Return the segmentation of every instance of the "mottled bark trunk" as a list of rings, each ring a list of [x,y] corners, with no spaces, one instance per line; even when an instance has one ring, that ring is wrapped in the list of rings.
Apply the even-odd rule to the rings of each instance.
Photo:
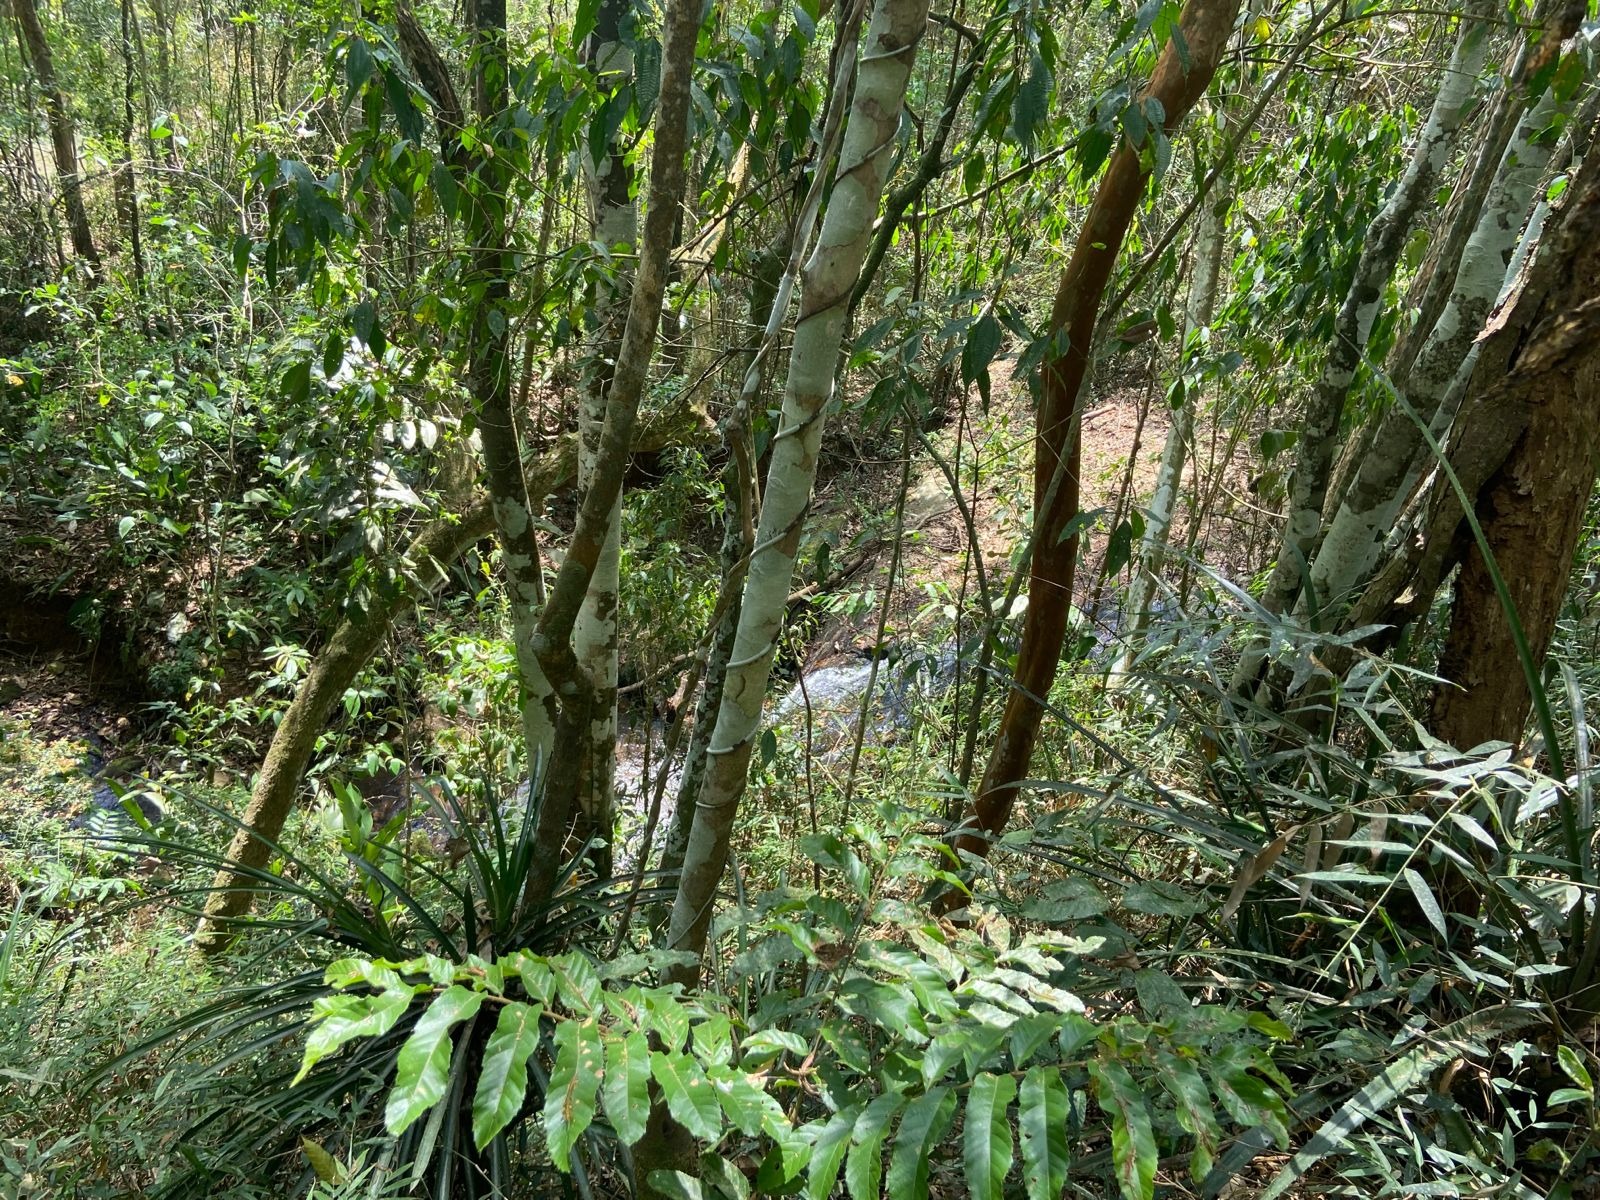
[[[575,837],[595,844],[589,856],[598,875],[610,875],[615,827],[614,779],[617,730],[618,628],[621,492],[609,513],[607,534],[573,629],[573,646],[578,671],[583,672],[592,697],[589,721],[579,753]],[[614,361],[625,318],[626,272],[613,281],[600,283],[596,297],[598,344],[586,371],[579,409],[579,487],[589,487],[598,455]],[[631,197],[633,181],[620,141],[607,144],[598,160],[589,157],[587,139],[581,152],[595,239],[627,259],[637,239],[637,208]],[[588,51],[588,64],[601,91],[615,94],[630,84],[633,55],[623,40],[622,27],[629,0],[602,0]]]
[[[1486,5],[1480,3],[1464,18],[1429,115],[1399,182],[1367,232],[1349,289],[1337,314],[1328,355],[1303,416],[1289,498],[1288,514],[1274,569],[1261,599],[1269,613],[1289,612],[1298,596],[1323,529],[1322,515],[1346,400],[1357,375],[1386,290],[1419,212],[1432,196],[1481,71],[1487,52]],[[1245,648],[1233,679],[1236,692],[1249,690],[1259,673],[1265,647],[1259,642]]]
[[[1028,604],[1016,670],[993,747],[972,808],[953,843],[958,850],[981,855],[1008,823],[1019,783],[1026,777],[1068,626],[1080,538],[1063,534],[1078,512],[1081,412],[1079,396],[1092,348],[1099,305],[1131,220],[1144,194],[1150,172],[1139,149],[1123,141],[1099,185],[1058,288],[1048,328],[1051,338],[1066,348],[1049,359],[1044,367],[1041,407],[1036,421],[1033,552]],[[1164,49],[1140,101],[1158,101],[1168,130],[1173,131],[1209,86],[1239,12],[1239,0],[1189,0],[1182,10],[1177,34]]]
[[[534,646],[545,675],[556,688],[559,706],[555,745],[550,762],[539,818],[537,851],[524,894],[542,902],[556,879],[565,832],[577,802],[584,735],[595,709],[595,695],[573,652],[572,633],[613,526],[641,400],[655,348],[677,220],[686,187],[685,161],[691,81],[701,8],[697,0],[674,0],[665,15],[661,77],[651,158],[650,188],[625,328],[617,356],[600,435],[594,446],[590,483],[582,492],[574,530],[540,616]]]
[[[1534,190],[1549,161],[1553,146],[1537,139],[1556,112],[1556,99],[1549,91],[1523,117],[1501,163],[1477,225],[1464,250],[1451,297],[1406,379],[1405,395],[1410,406],[1424,423],[1447,422],[1464,385],[1469,354],[1501,289],[1509,263],[1530,210]],[[1371,451],[1364,459],[1330,525],[1310,571],[1312,594],[1302,606],[1323,626],[1343,614],[1355,589],[1366,582],[1378,560],[1386,537],[1422,464],[1425,440],[1413,419],[1396,405],[1383,417]]]
[[[871,239],[916,49],[927,23],[928,0],[878,0],[865,38],[831,199],[813,253],[802,273],[801,298],[780,425],[774,441],[760,521],[749,566],[734,649],[710,746],[706,780],[695,811],[669,931],[668,946],[700,955],[704,948],[715,896],[726,862],[736,809],[742,795],[815,476],[827,402],[831,397],[848,306]],[[699,976],[698,965],[672,971],[673,980],[692,985]]]
[[[101,264],[93,239],[83,198],[75,126],[67,97],[57,81],[52,53],[39,15],[36,0],[12,0],[12,8],[26,52],[43,97],[59,183],[61,187],[69,233],[75,254],[98,275]]]

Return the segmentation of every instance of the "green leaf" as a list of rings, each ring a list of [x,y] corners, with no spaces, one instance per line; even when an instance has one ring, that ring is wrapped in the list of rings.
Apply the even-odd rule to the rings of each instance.
[[[1159,1055],[1160,1070],[1157,1075],[1163,1086],[1176,1100],[1176,1115],[1179,1125],[1196,1140],[1190,1160],[1191,1177],[1198,1183],[1210,1173],[1221,1136],[1214,1114],[1210,1092],[1200,1071],[1192,1060],[1168,1052]]]
[[[1025,1188],[1028,1200],[1058,1200],[1065,1186],[1069,1161],[1069,1151],[1066,1126],[1069,1108],[1069,1094],[1057,1067],[1040,1065],[1029,1069],[1020,1087],[1019,1127]]]
[[[1196,915],[1204,910],[1206,906],[1204,902],[1193,897],[1183,889],[1168,882],[1156,880],[1147,880],[1134,885],[1123,894],[1123,906],[1131,911],[1151,915],[1177,917]]]
[[[964,1123],[964,1159],[969,1198],[973,1200],[1002,1200],[1005,1180],[1011,1166],[1014,1149],[1007,1110],[1017,1091],[1015,1079],[1009,1075],[996,1076],[984,1072],[974,1078],[969,1091]]]
[[[1288,1114],[1282,1099],[1269,1085],[1249,1073],[1240,1065],[1213,1071],[1212,1078],[1219,1098],[1229,1113],[1241,1126],[1264,1126],[1281,1146],[1289,1145]]]
[[[484,1048],[479,1080],[472,1107],[473,1134],[476,1145],[481,1149],[506,1127],[521,1109],[527,1089],[527,1061],[539,1044],[541,1011],[538,1007],[511,1002],[503,1008],[495,1028]]]
[[[947,1086],[936,1086],[918,1097],[907,1106],[898,1130],[887,1177],[888,1194],[896,1200],[925,1200],[928,1195],[929,1160],[934,1146],[949,1124],[957,1106],[957,1097]]]
[[[1407,867],[1402,870],[1401,874],[1417,901],[1424,916],[1441,936],[1447,936],[1448,932],[1444,914],[1431,888],[1421,874],[1412,867]]]
[[[845,1169],[847,1188],[852,1200],[881,1200],[880,1187],[882,1176],[882,1148],[889,1122],[904,1104],[904,1097],[898,1093],[884,1093],[870,1102],[856,1123]]]
[[[1152,1200],[1158,1155],[1150,1118],[1143,1096],[1126,1069],[1119,1062],[1096,1061],[1090,1068],[1097,1085],[1097,1097],[1100,1107],[1112,1115],[1112,1146],[1113,1166],[1124,1200]]]
[[[696,1137],[708,1141],[714,1141],[721,1135],[721,1114],[715,1090],[694,1061],[685,1054],[656,1052],[651,1055],[651,1073],[659,1084],[672,1116]]]
[[[648,1040],[642,1032],[634,1032],[625,1036],[607,1039],[605,1043],[605,1072],[601,1087],[601,1094],[607,1116],[619,1139],[626,1145],[634,1145],[644,1134],[648,1119],[650,1103],[648,1091],[651,1070]]]
[[[817,1130],[813,1146],[805,1191],[808,1200],[826,1200],[831,1195],[850,1143],[850,1137],[861,1110],[859,1106],[851,1106],[839,1111]]]
[[[459,986],[451,986],[439,994],[417,1020],[414,1030],[397,1055],[395,1082],[386,1102],[385,1124],[391,1134],[398,1135],[442,1098],[446,1088],[452,1048],[450,1033],[455,1025],[475,1015],[482,1002],[482,994]]]
[[[598,1023],[591,1019],[558,1022],[554,1034],[556,1055],[543,1110],[547,1148],[552,1161],[562,1171],[569,1171],[572,1150],[594,1119],[603,1061]]]
[[[1053,923],[1069,922],[1087,919],[1104,913],[1110,907],[1105,897],[1087,880],[1070,878],[1045,885],[1041,896],[1029,901],[1022,910],[1022,915],[1031,919]]]
[[[652,1189],[658,1194],[673,1200],[705,1200],[705,1194],[700,1180],[683,1172],[672,1170],[655,1170],[649,1173],[648,1181]]]

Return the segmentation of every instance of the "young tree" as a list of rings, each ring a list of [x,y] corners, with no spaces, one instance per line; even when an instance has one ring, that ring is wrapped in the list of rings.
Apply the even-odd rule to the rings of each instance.
[[[12,8],[26,53],[43,95],[58,177],[62,191],[69,233],[75,254],[98,275],[101,264],[94,242],[83,197],[75,127],[67,95],[59,84],[49,43],[38,12],[37,0],[12,0]]]
[[[1018,786],[1026,776],[1068,627],[1079,540],[1070,523],[1078,515],[1081,411],[1078,404],[1093,342],[1099,306],[1132,218],[1144,195],[1153,167],[1143,148],[1124,139],[1108,165],[1058,286],[1048,329],[1054,349],[1045,364],[1035,438],[1033,550],[1028,604],[1014,678],[991,753],[971,810],[953,844],[960,850],[981,854],[1008,822]],[[1163,49],[1151,79],[1137,101],[1147,112],[1159,112],[1165,131],[1173,131],[1211,83],[1240,9],[1239,0],[1190,0],[1184,6],[1175,35]]]
[[[775,437],[732,655],[708,752],[708,767],[690,831],[668,934],[669,947],[699,956],[704,947],[717,888],[725,866],[735,815],[744,789],[778,637],[787,607],[795,560],[815,478],[827,403],[832,395],[847,312],[873,232],[915,54],[927,24],[928,0],[877,0],[865,38],[830,202],[813,253],[805,266],[781,421]],[[698,965],[672,969],[673,980],[692,985],[699,977]]]

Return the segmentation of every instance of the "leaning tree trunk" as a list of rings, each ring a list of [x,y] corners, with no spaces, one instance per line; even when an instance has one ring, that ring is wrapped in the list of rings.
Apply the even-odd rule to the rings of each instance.
[[[1430,426],[1446,423],[1466,381],[1463,368],[1500,291],[1508,263],[1517,246],[1535,188],[1549,161],[1553,146],[1539,139],[1557,110],[1556,97],[1549,91],[1525,113],[1505,154],[1477,224],[1463,252],[1452,296],[1407,375],[1405,396],[1415,415]],[[1384,415],[1370,453],[1364,458],[1327,531],[1310,570],[1311,595],[1302,607],[1314,612],[1321,626],[1344,610],[1354,590],[1365,582],[1379,559],[1384,541],[1422,464],[1425,442],[1417,423],[1398,405]]]
[[[1404,173],[1389,198],[1368,229],[1351,283],[1335,320],[1331,347],[1302,419],[1287,518],[1274,569],[1261,599],[1268,613],[1284,613],[1293,608],[1322,530],[1322,515],[1346,400],[1362,363],[1375,320],[1417,214],[1432,197],[1487,55],[1486,5],[1479,2],[1463,21],[1428,119],[1420,133]],[[1235,691],[1247,691],[1258,675],[1265,650],[1259,643],[1246,648],[1234,675]]]
[[[1054,354],[1046,364],[1035,438],[1033,551],[1029,598],[1015,674],[992,751],[972,808],[954,842],[957,849],[981,855],[1009,820],[1018,785],[1026,777],[1068,626],[1079,541],[1077,534],[1065,536],[1070,521],[1078,514],[1081,411],[1078,401],[1092,346],[1099,305],[1134,214],[1146,190],[1150,172],[1139,147],[1123,141],[1106,171],[1059,284],[1048,329],[1053,345],[1065,338],[1065,351]],[[1139,103],[1157,102],[1165,115],[1165,129],[1172,132],[1210,84],[1239,11],[1239,0],[1189,0],[1182,10],[1178,30],[1163,51]],[[947,894],[942,903],[954,904],[954,894]]]
[[[66,96],[57,82],[51,50],[38,12],[36,0],[12,0],[12,7],[26,51],[43,95],[58,177],[61,184],[69,232],[75,254],[98,275],[101,264],[92,236],[83,197],[74,123]]]
[[[615,821],[614,785],[619,656],[617,622],[620,586],[621,492],[609,514],[607,535],[572,633],[578,669],[586,674],[593,701],[579,766],[575,833],[579,841],[596,843],[590,859],[601,876],[610,874]],[[601,282],[596,302],[600,342],[584,381],[579,413],[579,487],[586,488],[593,477],[611,377],[610,368],[626,314],[620,282]],[[631,197],[633,179],[622,145],[616,136],[597,160],[590,160],[586,142],[582,152],[595,239],[624,257],[632,252],[637,235],[637,208]],[[627,86],[632,74],[632,52],[622,39],[621,22],[629,7],[628,0],[602,0],[589,48],[589,66],[602,90],[614,92]]]
[[[1170,413],[1170,424],[1147,513],[1138,572],[1127,599],[1125,630],[1130,642],[1115,673],[1125,675],[1131,667],[1165,563],[1189,443],[1192,438],[1198,395],[1186,388],[1180,402]],[[1196,234],[1193,266],[1187,303],[1180,371],[1201,351],[1202,332],[1210,326],[1217,297],[1228,213],[1233,197],[1224,179],[1215,194],[1205,197]],[[1203,185],[1205,172],[1197,169],[1198,182]]]
[[[1600,154],[1591,150],[1559,213],[1551,221],[1524,288],[1513,297],[1479,358],[1470,387],[1496,394],[1497,407],[1519,409],[1523,426],[1507,457],[1477,494],[1475,510],[1490,551],[1514,603],[1536,670],[1542,665],[1569,582],[1573,558],[1595,480],[1600,444],[1600,303],[1594,288],[1600,277]],[[1474,540],[1467,543],[1438,674],[1443,678],[1433,694],[1430,728],[1440,739],[1465,749],[1490,741],[1520,742],[1532,698],[1512,630],[1484,558]],[[1513,352],[1495,354],[1494,341],[1511,342]]]
[[[254,874],[262,870],[273,855],[314,748],[331,712],[379,647],[402,605],[438,588],[447,579],[446,566],[492,529],[492,513],[487,499],[475,502],[460,517],[448,516],[432,520],[416,537],[406,555],[413,568],[414,587],[400,590],[359,616],[347,614],[317,657],[276,728],[245,813],[229,847],[226,866],[216,874],[196,936],[196,945],[209,953],[223,948],[231,938],[231,923],[247,911],[253,896]]]
[[[862,48],[857,80],[830,203],[814,251],[801,276],[802,298],[791,350],[789,373],[779,430],[775,436],[755,546],[749,566],[735,643],[711,740],[705,782],[695,810],[669,930],[668,946],[699,956],[704,948],[716,892],[726,863],[734,819],[744,787],[816,471],[827,404],[832,394],[848,306],[871,239],[917,46],[927,25],[928,0],[878,0]],[[698,963],[670,971],[672,980],[691,985],[699,978]]]

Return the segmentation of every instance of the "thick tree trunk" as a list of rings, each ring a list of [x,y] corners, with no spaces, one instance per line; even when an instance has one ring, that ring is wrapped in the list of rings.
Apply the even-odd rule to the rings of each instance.
[[[1472,390],[1488,393],[1507,422],[1523,426],[1506,457],[1477,494],[1476,515],[1518,613],[1536,668],[1542,665],[1569,582],[1573,558],[1594,484],[1600,447],[1600,300],[1594,288],[1600,277],[1600,155],[1592,151],[1549,230],[1525,285],[1494,329],[1473,373]],[[1464,749],[1490,741],[1520,742],[1532,699],[1510,625],[1476,540],[1466,542],[1450,625],[1438,670],[1445,681],[1434,690],[1430,726],[1436,737]]]
[[[1451,58],[1443,73],[1428,120],[1419,134],[1405,170],[1390,197],[1368,230],[1350,286],[1336,318],[1328,355],[1302,421],[1289,500],[1289,510],[1274,569],[1261,599],[1269,613],[1284,613],[1293,608],[1322,532],[1322,515],[1346,400],[1358,373],[1388,285],[1418,213],[1430,201],[1483,66],[1487,50],[1486,5],[1479,3],[1461,24]],[[1249,691],[1259,673],[1265,647],[1257,642],[1244,650],[1234,676],[1235,691]]]
[[[1052,338],[1065,341],[1065,349],[1046,362],[1035,438],[1034,545],[1028,604],[1015,676],[974,805],[953,843],[958,850],[984,855],[992,837],[1006,828],[1020,782],[1026,777],[1068,626],[1079,541],[1077,534],[1062,536],[1078,512],[1081,410],[1078,402],[1092,346],[1099,305],[1131,220],[1144,194],[1149,175],[1140,149],[1124,141],[1110,161],[1058,287],[1048,329]],[[1189,0],[1182,10],[1178,32],[1163,50],[1140,103],[1157,100],[1170,133],[1206,90],[1224,51],[1240,6],[1239,0]]]
[[[59,182],[61,186],[69,232],[75,254],[98,275],[101,264],[93,239],[83,198],[75,128],[67,98],[57,81],[50,47],[39,15],[36,0],[12,0],[12,7],[26,52],[43,96]]]
[[[1446,424],[1466,382],[1469,355],[1500,290],[1531,206],[1532,194],[1550,159],[1552,146],[1535,138],[1546,129],[1557,108],[1553,94],[1548,92],[1523,115],[1500,166],[1476,227],[1463,252],[1452,296],[1406,378],[1405,395],[1413,411],[1428,424]],[[1365,583],[1378,561],[1386,537],[1422,465],[1425,442],[1413,419],[1396,405],[1384,416],[1370,452],[1363,460],[1328,529],[1309,573],[1318,623],[1324,626],[1343,612],[1356,588]]]
[[[669,931],[668,946],[700,955],[704,948],[715,896],[726,862],[734,820],[746,778],[815,475],[827,403],[831,397],[848,306],[871,239],[916,49],[927,23],[928,0],[878,0],[865,38],[831,199],[815,249],[803,272],[801,305],[790,356],[789,374],[779,431],[774,440],[761,517],[750,562],[734,648],[711,741],[705,783],[695,811]],[[699,977],[698,965],[672,971],[673,980],[692,985]]]

